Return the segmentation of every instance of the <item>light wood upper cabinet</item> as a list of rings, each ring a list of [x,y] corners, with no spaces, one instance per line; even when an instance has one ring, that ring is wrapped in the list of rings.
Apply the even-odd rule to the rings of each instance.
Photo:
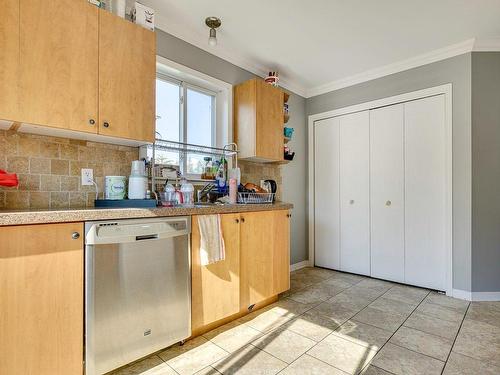
[[[28,123],[93,133],[97,133],[98,105],[98,9],[86,0],[62,0],[56,1],[20,0],[20,89],[21,117],[15,120]]]
[[[0,227],[0,237],[2,241],[0,254],[0,374],[72,375],[81,375],[83,371],[83,249],[83,223],[77,223]],[[79,239],[71,239],[74,232],[80,233]]]
[[[222,229],[225,245],[225,260],[206,266],[202,266],[200,260],[200,234],[198,224],[198,216],[192,216],[192,240],[191,244],[192,252],[192,330],[194,334],[202,327],[239,312],[240,308],[240,292],[239,288],[240,282],[240,231],[240,214],[226,214],[221,216]]]
[[[291,213],[288,211],[273,211],[274,218],[273,221],[274,230],[273,241],[274,248],[273,257],[273,294],[275,295],[284,292],[290,288],[290,223]]]
[[[19,71],[19,0],[0,0],[0,8],[2,12],[0,19],[0,43],[1,47],[0,60],[0,81],[2,84],[2,89],[0,89],[0,119],[9,120],[16,120],[19,116],[19,87],[18,83]]]
[[[266,83],[262,80],[257,78],[245,82],[234,87],[234,119],[235,141],[238,145],[240,151],[239,158],[258,161],[274,162],[283,160],[284,146],[283,138],[284,116],[283,110],[284,100],[284,94],[281,90]]]
[[[99,133],[106,135],[137,140],[154,141],[155,125],[155,107],[156,41],[155,33],[126,21],[106,11],[100,11],[99,26]]]

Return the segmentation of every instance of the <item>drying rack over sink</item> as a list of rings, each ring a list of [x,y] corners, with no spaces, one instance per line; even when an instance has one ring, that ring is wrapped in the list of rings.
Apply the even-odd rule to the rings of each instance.
[[[238,150],[236,143],[230,143],[221,148],[191,144],[179,142],[164,140],[160,139],[156,139],[155,143],[152,145],[153,151],[160,150],[179,152],[186,154],[210,155],[215,156],[237,156]]]
[[[155,169],[163,166],[155,164],[156,150],[166,151],[177,152],[184,158],[187,154],[193,154],[209,156],[215,156],[217,157],[224,156],[225,158],[234,157],[236,169],[238,166],[238,147],[236,143],[230,143],[221,148],[185,143],[160,139],[156,139],[153,144],[144,145],[148,148],[152,150],[151,164],[152,168],[150,176],[151,190],[156,195],[156,180],[159,174]]]

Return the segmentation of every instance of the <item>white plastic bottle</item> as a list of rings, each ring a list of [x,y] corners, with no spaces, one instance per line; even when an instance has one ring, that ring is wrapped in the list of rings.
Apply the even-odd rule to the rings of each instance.
[[[183,205],[187,207],[193,207],[194,205],[194,186],[190,183],[188,183],[186,179],[182,179],[180,191],[181,191],[183,199]]]

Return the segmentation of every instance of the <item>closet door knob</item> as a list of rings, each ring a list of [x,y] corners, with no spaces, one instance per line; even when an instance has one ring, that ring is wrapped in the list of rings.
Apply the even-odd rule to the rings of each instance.
[[[78,232],[73,232],[72,235],[72,239],[75,239],[73,240],[79,239],[80,235]]]
[[[389,200],[387,201],[386,202],[386,206],[391,206],[392,202]]]
[[[355,202],[354,200],[350,200],[349,202],[352,206]]]
[[[245,218],[242,217],[241,220],[242,224],[243,223],[245,222]]]
[[[95,125],[95,120],[93,119],[89,119],[89,124],[91,125]]]
[[[107,128],[110,126],[108,122],[104,122],[103,125],[106,129]]]
[[[237,217],[235,220],[236,223],[239,223],[240,221]]]

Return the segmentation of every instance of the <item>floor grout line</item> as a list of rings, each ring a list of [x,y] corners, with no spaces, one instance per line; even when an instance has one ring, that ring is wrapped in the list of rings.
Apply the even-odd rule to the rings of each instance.
[[[462,328],[462,326],[466,318],[468,312],[471,305],[471,303],[469,303],[469,304],[458,329],[457,334],[456,334],[449,352],[445,362],[445,366],[443,368],[441,372],[442,375],[445,369],[454,346]]]
[[[386,345],[392,338],[398,330],[399,330],[418,307],[427,296],[429,295],[430,291],[428,291],[428,293],[426,295],[418,305],[412,310],[408,316],[399,326],[389,338],[377,351],[377,355],[379,354]],[[362,371],[369,366],[372,361],[377,357],[375,355],[374,357],[362,370]],[[380,367],[381,368],[384,370],[386,370],[384,368]],[[395,345],[392,343],[391,343],[391,344]]]
[[[333,329],[326,327],[330,332],[324,337],[319,342],[289,328],[288,325],[302,317],[324,303],[328,303],[332,299],[344,292],[351,290],[359,284],[366,280],[380,280],[361,275],[359,280],[353,283],[351,278],[348,282],[345,278],[337,276],[345,272],[333,271],[333,273],[327,277],[298,289],[285,296],[279,296],[277,304],[281,301],[286,300],[304,307],[306,309],[299,313],[289,312],[284,315],[277,313],[280,317],[284,317],[288,319],[276,327],[264,332],[253,327],[244,322],[240,323],[236,326],[244,325],[258,332],[258,336],[250,342],[246,343],[233,352],[228,351],[213,341],[211,341],[215,338],[209,339],[202,334],[203,339],[221,349],[226,355],[222,358],[207,365],[202,369],[210,368],[218,373],[222,373],[213,366],[217,362],[225,360],[247,348],[256,349],[263,352],[277,360],[285,364],[284,368],[278,371],[279,374],[284,371],[293,364],[306,355],[328,366],[339,370],[345,373],[345,371],[329,363],[309,354],[309,351],[325,341],[329,336],[334,335],[338,338],[368,349],[373,347],[366,347],[339,335],[338,330],[357,315],[368,307],[373,303],[386,295],[393,287],[400,285],[399,283],[390,282],[392,285],[385,291],[360,309],[352,309],[357,311],[351,316]],[[416,310],[424,303],[428,303],[451,311],[460,312],[454,308],[429,301],[428,298],[432,291],[425,288],[421,288],[427,292],[420,302],[416,305],[397,328],[377,351],[373,358],[363,367],[356,373],[360,373],[370,366],[384,370],[393,375],[393,373],[381,367],[371,364],[379,352],[389,343],[400,348],[437,360],[444,363],[441,373],[442,374],[447,364],[463,325],[466,319],[467,314],[472,304],[469,303],[458,328],[453,340],[437,335],[423,331],[417,328],[404,326],[408,319],[416,312],[430,318],[452,323],[458,322],[431,315]],[[289,363],[281,359],[264,349],[260,348],[254,344],[256,341],[279,330],[286,330],[311,341],[313,345],[303,353]],[[393,337],[403,326],[410,329],[439,338],[452,341],[452,344],[445,361],[395,343],[390,342]],[[293,295],[308,288],[312,288],[333,279],[343,280],[350,285],[327,299],[314,302],[310,304],[294,300]],[[175,373],[180,374],[157,354],[153,354],[157,357]],[[390,332],[385,328],[378,327],[369,323],[359,322],[372,327]],[[307,280],[308,276],[314,276],[314,272],[309,275],[304,273],[302,277]],[[394,302],[401,302],[396,299],[388,298]],[[367,289],[376,290],[377,288],[366,287]],[[319,314],[319,315],[329,318],[329,315]],[[262,311],[262,313],[273,310],[271,309]],[[383,312],[386,310],[377,309]],[[474,357],[466,356],[473,359]],[[413,304],[405,303],[409,305]]]

